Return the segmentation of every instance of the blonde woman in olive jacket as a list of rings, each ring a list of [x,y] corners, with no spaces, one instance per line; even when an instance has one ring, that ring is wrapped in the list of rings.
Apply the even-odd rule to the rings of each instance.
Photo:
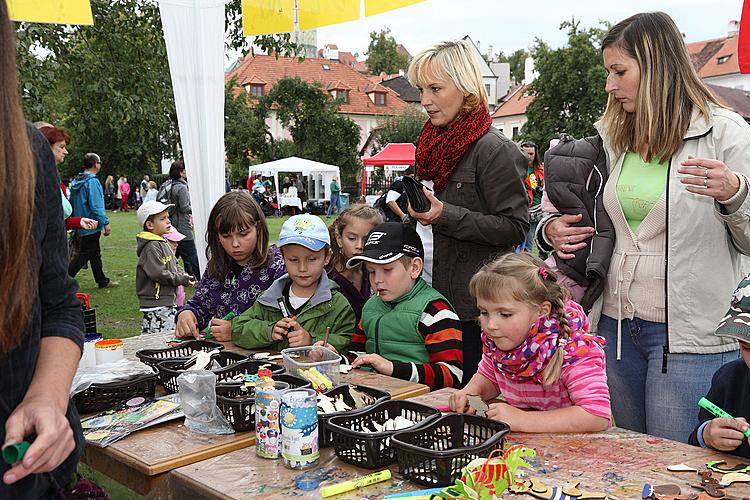
[[[678,29],[665,13],[638,14],[614,26],[602,43],[610,99],[602,120],[597,124],[607,154],[610,175],[604,190],[604,206],[615,227],[616,242],[604,292],[594,309],[602,312],[597,331],[607,339],[607,371],[616,425],[684,442],[697,423],[697,400],[707,392],[713,374],[721,365],[738,357],[737,344],[712,335],[727,308],[732,291],[749,268],[745,256],[750,253],[750,203],[747,177],[750,173],[750,128],[740,116],[716,105],[715,99],[695,73]],[[565,215],[545,222],[545,238],[564,259],[588,244],[593,228],[575,227],[577,217]]]

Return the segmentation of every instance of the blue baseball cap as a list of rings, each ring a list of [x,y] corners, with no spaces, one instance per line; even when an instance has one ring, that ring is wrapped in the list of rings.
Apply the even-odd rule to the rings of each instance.
[[[330,245],[330,237],[328,229],[323,220],[314,215],[308,214],[302,214],[290,217],[282,226],[277,245],[279,248],[285,245],[294,244],[301,245],[313,251],[318,251]]]

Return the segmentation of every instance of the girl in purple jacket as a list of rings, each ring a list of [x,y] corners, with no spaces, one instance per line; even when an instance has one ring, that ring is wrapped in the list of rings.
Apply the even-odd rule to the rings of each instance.
[[[189,337],[200,338],[200,331],[209,326],[214,338],[219,341],[231,341],[232,321],[220,319],[231,313],[239,315],[251,306],[259,295],[287,271],[277,246],[269,246],[269,231],[262,211],[248,192],[230,192],[222,196],[213,207],[209,217],[207,234],[208,246],[207,250],[208,264],[192,298],[178,311],[176,319],[176,336],[180,338]]]

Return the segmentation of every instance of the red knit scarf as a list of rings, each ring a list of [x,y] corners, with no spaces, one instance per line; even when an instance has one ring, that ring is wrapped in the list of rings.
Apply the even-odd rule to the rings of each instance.
[[[440,192],[444,190],[458,163],[471,144],[487,133],[492,124],[492,119],[485,108],[481,107],[470,114],[462,113],[448,128],[435,126],[428,120],[423,127],[417,144],[415,156],[416,164],[416,172],[419,179],[434,180],[434,192]]]

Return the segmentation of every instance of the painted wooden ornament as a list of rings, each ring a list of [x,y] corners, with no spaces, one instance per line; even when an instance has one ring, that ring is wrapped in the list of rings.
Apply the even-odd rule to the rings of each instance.
[[[738,463],[733,466],[723,466],[720,464],[726,464],[727,462],[723,460],[717,460],[715,461],[711,461],[706,463],[706,467],[710,470],[715,472],[719,472],[725,474],[731,472],[741,472],[750,473],[750,465],[743,463]]]
[[[476,395],[467,395],[469,406],[475,409],[476,415],[482,417],[486,417],[486,412],[490,409],[486,402],[480,396]]]
[[[688,465],[684,464],[674,464],[676,465],[671,465],[667,467],[667,470],[671,472],[697,472],[697,469]]]
[[[537,498],[545,500],[585,500],[605,499],[607,494],[596,492],[589,492],[578,488],[580,481],[574,480],[568,480],[564,487],[556,486],[550,487],[539,478],[535,477],[520,483],[516,483],[510,487],[510,491],[514,493],[525,493]]]
[[[721,486],[728,486],[736,482],[750,482],[750,475],[746,473],[740,472],[732,472],[724,475],[720,481]]]

